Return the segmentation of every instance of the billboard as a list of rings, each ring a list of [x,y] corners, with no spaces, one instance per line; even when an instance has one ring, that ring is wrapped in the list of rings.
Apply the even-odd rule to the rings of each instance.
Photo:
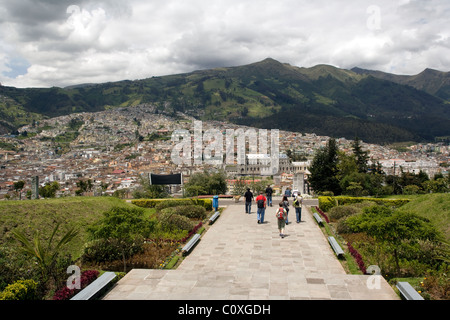
[[[149,176],[150,185],[182,185],[182,174],[176,174],[162,175],[158,175],[150,173]]]

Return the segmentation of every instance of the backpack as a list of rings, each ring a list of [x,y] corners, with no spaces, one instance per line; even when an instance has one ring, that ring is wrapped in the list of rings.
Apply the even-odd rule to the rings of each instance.
[[[284,210],[283,208],[279,208],[277,212],[276,217],[281,220],[284,219]]]
[[[264,208],[264,199],[261,199],[257,200],[257,207],[260,208]]]

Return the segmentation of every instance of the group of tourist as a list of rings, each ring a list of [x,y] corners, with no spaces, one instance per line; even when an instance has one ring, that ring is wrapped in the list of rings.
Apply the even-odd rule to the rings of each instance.
[[[245,211],[247,214],[251,214],[251,208],[253,200],[256,202],[257,208],[257,223],[259,224],[264,223],[264,219],[265,213],[267,206],[272,207],[272,198],[273,190],[270,185],[266,188],[265,192],[261,191],[255,199],[252,192],[248,189],[244,195],[245,201]],[[289,224],[288,218],[289,208],[289,202],[288,198],[291,196],[290,189],[287,189],[277,209],[275,214],[277,218],[278,228],[280,232],[280,237],[284,239],[284,229],[287,224]],[[302,207],[303,200],[301,195],[294,194],[294,199],[292,204],[295,210],[296,214],[296,222],[300,223],[301,219]]]

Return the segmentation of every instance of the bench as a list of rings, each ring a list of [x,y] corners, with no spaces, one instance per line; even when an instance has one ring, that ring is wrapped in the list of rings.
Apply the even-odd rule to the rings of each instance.
[[[323,225],[323,221],[321,217],[320,217],[318,213],[314,213],[313,216],[319,225]]]
[[[211,216],[209,220],[209,224],[213,224],[218,217],[220,216],[220,212],[218,211],[216,212],[215,213],[215,214]]]
[[[396,286],[397,288],[400,292],[403,297],[407,300],[424,300],[424,298],[407,282],[398,282],[398,283]]]
[[[183,255],[187,255],[197,243],[200,239],[200,234],[196,233],[191,239],[182,249],[182,251]]]
[[[93,299],[93,298],[98,296],[107,285],[110,284],[113,279],[116,278],[116,274],[113,272],[106,272],[103,274],[90,284],[73,297],[72,296],[71,300],[88,300]]]
[[[344,255],[344,252],[334,237],[330,236],[329,235],[328,240],[329,242],[334,251],[338,257]]]

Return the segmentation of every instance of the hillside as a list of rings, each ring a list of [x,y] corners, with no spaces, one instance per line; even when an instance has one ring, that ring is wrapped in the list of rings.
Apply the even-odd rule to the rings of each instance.
[[[421,80],[425,75],[416,77],[416,87],[411,86],[412,80],[401,82],[399,76],[392,75],[391,79],[359,69],[345,70],[326,65],[320,65],[310,68],[298,68],[269,58],[260,62],[238,67],[212,69],[133,81],[124,81],[94,85],[88,84],[66,88],[20,89],[0,86],[0,96],[6,97],[28,113],[51,117],[77,112],[93,112],[115,107],[135,106],[144,103],[157,105],[156,111],[171,115],[179,111],[203,120],[227,120],[235,123],[266,128],[275,128],[300,132],[312,132],[316,134],[353,139],[356,135],[365,141],[375,143],[386,143],[404,141],[431,141],[440,136],[450,136],[450,107],[446,100],[448,74],[442,73],[432,81]],[[5,104],[0,102],[0,112]],[[426,76],[431,71],[425,71]]]
[[[19,243],[13,239],[11,231],[17,229],[24,232],[31,238],[34,230],[39,230],[40,234],[47,237],[53,230],[57,223],[61,223],[60,236],[65,232],[72,227],[76,227],[81,233],[70,243],[69,250],[76,257],[81,254],[87,238],[86,226],[90,225],[102,217],[103,212],[110,210],[113,206],[133,206],[121,200],[111,197],[71,197],[65,198],[23,201],[0,201],[0,224],[2,227],[0,230],[0,246],[10,245],[14,246]]]
[[[431,69],[426,69],[418,75],[408,76],[391,74],[378,71],[367,70],[358,68],[353,68],[352,71],[361,75],[370,75],[377,78],[400,84],[410,86],[436,96],[450,103],[450,72],[443,72]]]
[[[418,214],[418,215],[430,220],[442,233],[447,241],[450,241],[450,197],[446,194],[441,194],[437,193],[435,194],[431,194],[412,196],[411,201],[400,208],[399,210],[403,211],[412,212]]]

